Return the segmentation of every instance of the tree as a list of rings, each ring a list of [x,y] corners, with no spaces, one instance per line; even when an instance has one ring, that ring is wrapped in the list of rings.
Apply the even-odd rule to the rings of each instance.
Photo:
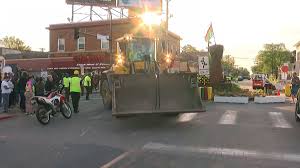
[[[292,56],[290,51],[288,51],[283,43],[277,44],[272,44],[274,43],[270,44],[265,44],[263,50],[259,51],[258,55],[256,57],[256,65],[252,67],[253,74],[254,73],[259,73],[272,74],[276,76],[276,78],[278,74],[278,70],[282,64],[290,61],[291,57]]]
[[[18,38],[14,37],[15,36],[11,36],[9,37],[7,36],[2,39],[2,40],[4,47],[17,50],[22,51],[31,51],[31,47],[30,47],[26,45],[25,44],[23,41]]]
[[[181,57],[182,58],[186,60],[194,60],[196,61],[201,52],[191,45],[189,44],[187,45],[186,45],[182,48]]]
[[[235,61],[234,57],[233,57],[230,55],[225,55],[222,60],[223,70],[225,75],[231,75],[233,72],[235,68]]]
[[[239,75],[245,77],[246,76],[250,76],[250,73],[247,68],[239,67],[241,68],[238,68]]]

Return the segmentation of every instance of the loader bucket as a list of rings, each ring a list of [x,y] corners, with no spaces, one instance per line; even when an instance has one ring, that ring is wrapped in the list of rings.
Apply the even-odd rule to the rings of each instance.
[[[186,73],[182,74],[163,74],[159,76],[159,110],[157,111],[164,112],[173,112],[177,113],[194,112],[201,112],[205,111],[201,101],[199,93],[197,89],[196,74],[190,73]]]
[[[113,115],[124,115],[142,113],[152,113],[156,106],[157,105],[156,100],[156,88],[157,82],[155,74],[135,74],[133,75],[113,75],[112,81],[114,85],[113,86],[113,92],[112,109]]]

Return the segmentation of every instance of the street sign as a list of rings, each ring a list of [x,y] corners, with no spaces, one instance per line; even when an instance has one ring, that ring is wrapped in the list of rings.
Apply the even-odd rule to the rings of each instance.
[[[109,36],[98,34],[97,35],[97,39],[102,41],[106,41],[109,40]]]
[[[208,56],[199,56],[198,59],[199,69],[199,73],[200,75],[204,75],[208,76],[209,74],[209,60]]]

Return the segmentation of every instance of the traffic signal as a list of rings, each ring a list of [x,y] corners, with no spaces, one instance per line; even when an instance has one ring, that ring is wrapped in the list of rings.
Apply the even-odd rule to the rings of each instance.
[[[295,50],[291,52],[291,57],[290,61],[291,63],[295,63],[296,61],[296,50]]]
[[[78,39],[80,34],[79,29],[80,28],[75,28],[74,31],[74,39]]]

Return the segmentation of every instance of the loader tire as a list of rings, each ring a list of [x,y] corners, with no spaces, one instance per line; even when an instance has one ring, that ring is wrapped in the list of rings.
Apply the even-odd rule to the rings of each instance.
[[[111,110],[112,108],[112,94],[110,90],[109,85],[107,80],[104,80],[101,85],[101,92],[103,104],[105,109],[107,109]]]

